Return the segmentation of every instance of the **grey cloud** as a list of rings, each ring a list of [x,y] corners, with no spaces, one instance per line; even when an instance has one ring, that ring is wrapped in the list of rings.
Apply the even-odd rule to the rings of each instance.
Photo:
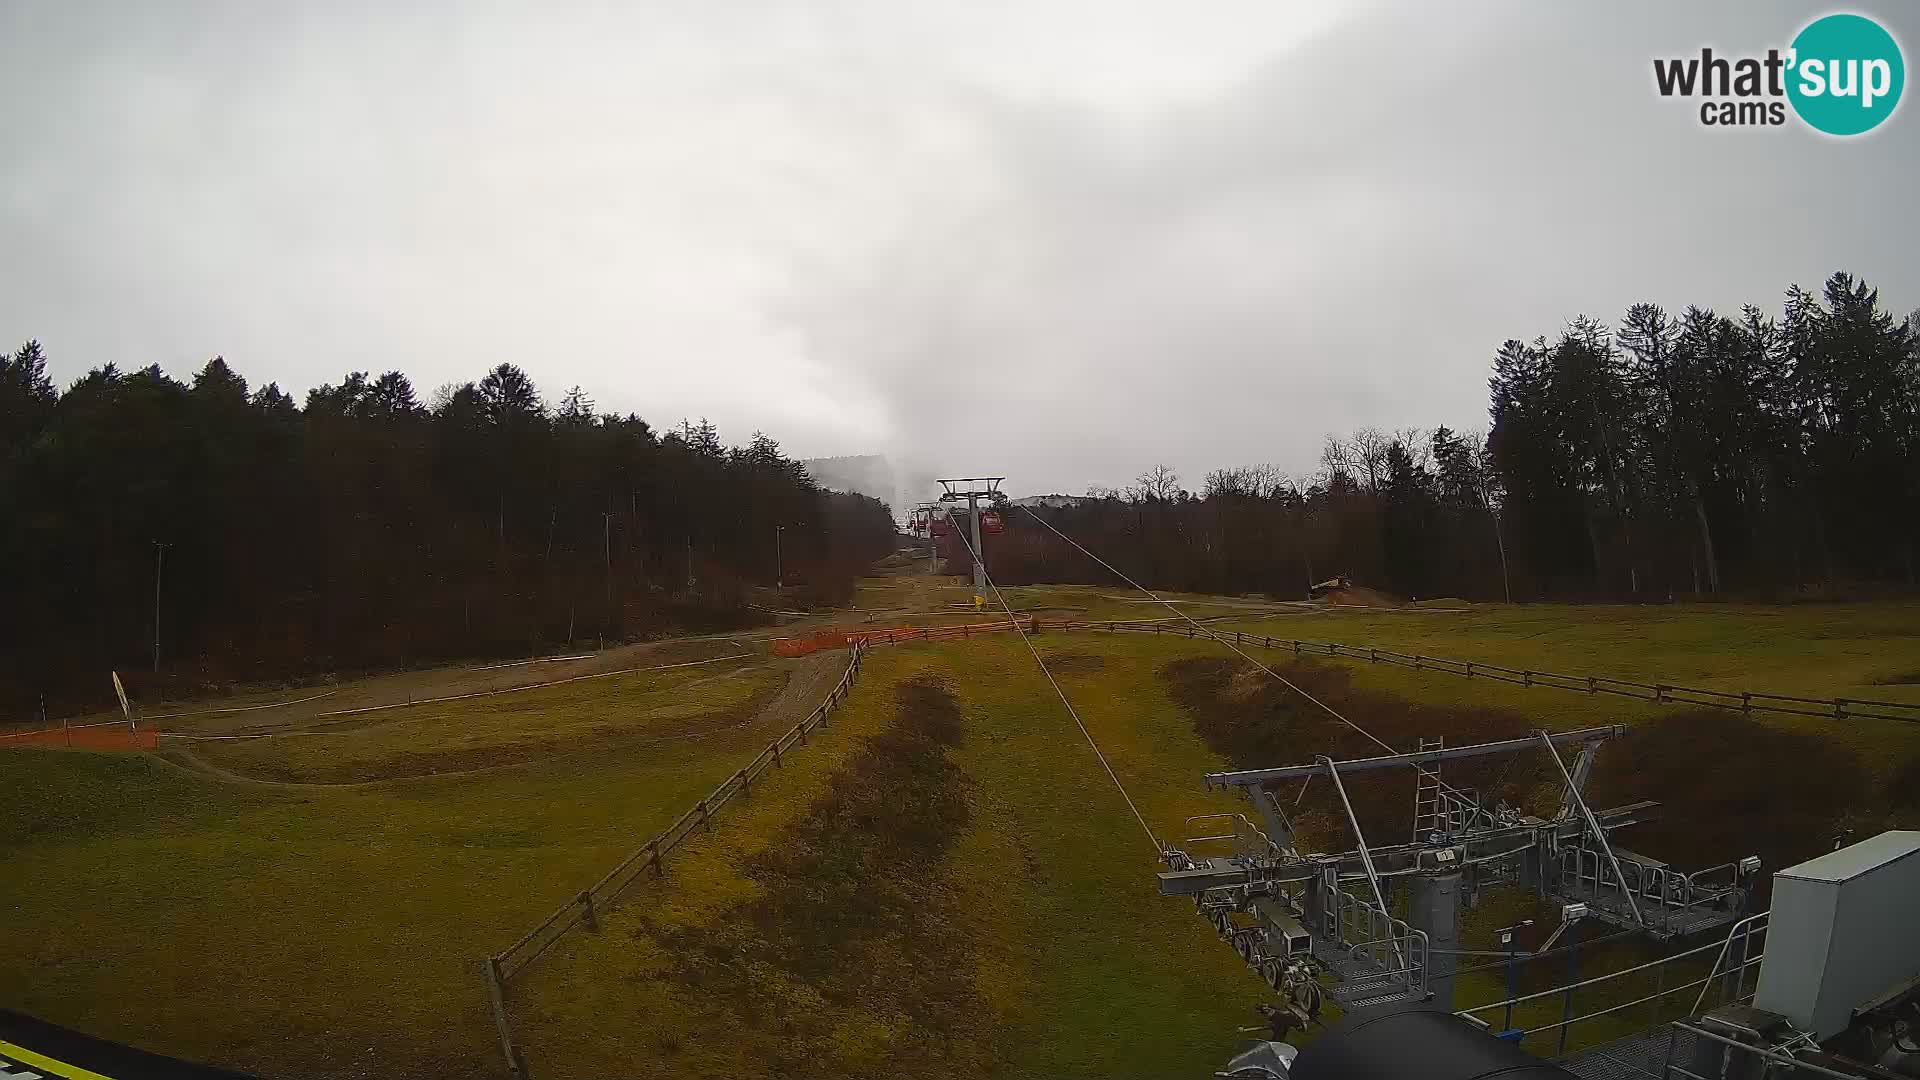
[[[0,15],[0,246],[0,337],[42,337],[63,379],[108,360],[186,373],[218,351],[251,377],[303,389],[354,368],[402,367],[426,388],[514,359],[555,396],[570,383],[661,423],[708,414],[734,439],[763,427],[806,456],[883,450],[928,471],[1006,471],[1018,491],[1078,490],[1168,461],[1194,482],[1209,467],[1260,460],[1308,469],[1324,432],[1362,426],[1483,426],[1486,362],[1501,339],[1550,332],[1578,312],[1611,319],[1632,301],[1775,304],[1779,289],[1845,267],[1867,275],[1901,308],[1920,303],[1909,187],[1920,145],[1910,108],[1866,141],[1825,141],[1799,129],[1713,132],[1651,89],[1651,56],[1777,45],[1818,9],[1804,5],[1301,5],[1244,4],[1187,17],[1163,6],[835,4],[356,8],[13,6]],[[1900,9],[1878,13],[1911,43],[1920,24]]]

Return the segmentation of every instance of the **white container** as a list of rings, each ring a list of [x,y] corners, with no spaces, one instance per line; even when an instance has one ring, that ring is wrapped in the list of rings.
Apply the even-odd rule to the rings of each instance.
[[[1764,953],[1754,1006],[1786,1016],[1797,1028],[1825,1041],[1849,1027],[1854,1010],[1895,986],[1920,975],[1920,831],[1890,831],[1776,873]]]

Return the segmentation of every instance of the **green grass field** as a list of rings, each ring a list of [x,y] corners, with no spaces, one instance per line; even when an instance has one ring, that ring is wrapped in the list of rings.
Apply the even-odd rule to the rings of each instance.
[[[753,717],[740,707],[774,677],[766,668],[687,692],[685,674],[621,677],[488,700],[536,707],[509,713],[449,708],[349,735],[343,761],[363,766],[373,732],[406,733],[416,753],[463,742],[511,715],[542,741],[581,722],[574,711],[596,699],[701,702],[715,731],[706,738],[669,738],[608,753],[602,738],[542,747],[531,760],[477,775],[409,778],[369,785],[293,787],[221,780],[160,757],[35,750],[0,751],[0,820],[6,821],[0,900],[10,930],[0,942],[0,996],[10,1007],[139,1045],[279,1076],[347,1076],[379,1066],[397,1076],[490,1076],[498,1073],[477,962],[511,941],[673,817],[769,740],[783,721],[733,726]],[[235,769],[311,768],[334,739],[247,742]],[[685,716],[627,719],[628,724],[685,735]]]
[[[939,1070],[1041,1077],[1202,1075],[1224,1062],[1265,990],[1184,902],[1156,897],[1150,844],[1017,637],[877,649],[834,725],[672,857],[666,880],[635,883],[594,933],[572,932],[510,987],[511,1013],[538,1077],[937,1074]],[[196,744],[192,758],[0,750],[0,901],[11,931],[0,943],[0,1001],[42,1017],[163,1051],[278,1076],[502,1076],[477,965],[674,818],[796,717],[775,705],[787,669],[728,662],[406,710],[323,737]],[[1267,615],[1255,609],[1226,627],[1554,670],[1781,692],[1920,700],[1920,687],[1880,681],[1920,671],[1920,607],[1498,608]],[[1645,732],[1649,784],[1683,783],[1659,771],[1661,741],[1697,736],[1758,766],[1830,746],[1837,776],[1857,762],[1863,826],[1900,814],[1898,779],[1920,756],[1920,725],[1763,717],[1753,731],[1686,718],[1674,708],[1360,663],[1339,665],[1369,708],[1508,709],[1525,725],[1559,728],[1617,719]],[[1163,672],[1173,660],[1223,655],[1216,644],[1171,636],[1042,633],[1034,639],[1157,838],[1183,838],[1188,816],[1240,809],[1199,782],[1227,759],[1203,738]],[[1009,589],[1018,608],[1080,609],[1086,619],[1165,616],[1108,588]],[[863,609],[967,602],[949,580],[879,579],[861,590]],[[1463,982],[1462,1005],[1499,996],[1496,971]],[[1519,908],[1502,899],[1468,921],[1472,937]],[[1663,828],[1714,827],[1712,800]],[[1739,824],[1756,811],[1748,799],[1721,815]],[[821,654],[814,669],[836,670],[845,654]]]

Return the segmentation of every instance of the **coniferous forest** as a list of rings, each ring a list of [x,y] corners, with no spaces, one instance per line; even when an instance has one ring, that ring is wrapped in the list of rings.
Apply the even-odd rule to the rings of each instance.
[[[102,366],[60,392],[49,380],[42,348],[32,341],[0,359],[0,651],[0,716],[26,716],[102,707],[113,701],[106,671],[117,667],[146,696],[334,671],[388,668],[462,657],[517,655],[662,633],[728,629],[767,619],[748,602],[784,568],[787,604],[845,602],[857,574],[891,547],[894,531],[886,506],[869,498],[823,491],[766,435],[729,448],[705,421],[661,433],[635,415],[602,414],[579,387],[550,404],[522,368],[502,363],[477,382],[445,387],[423,400],[404,374],[355,372],[296,401],[272,383],[256,388],[220,358],[183,384],[154,367],[128,372]]]
[[[1750,305],[1735,314],[1637,303],[1612,326],[1582,316],[1551,337],[1508,340],[1493,354],[1486,436],[1447,429],[1367,430],[1327,438],[1316,471],[1299,476],[1265,465],[1214,470],[1192,491],[1167,467],[1152,468],[1125,490],[1095,489],[1076,505],[1035,511],[1146,585],[1204,592],[1303,596],[1309,583],[1339,575],[1408,597],[1636,601],[1862,595],[1915,584],[1920,503],[1920,312],[1897,317],[1868,284],[1842,272],[1818,294],[1791,287],[1778,314]],[[1054,581],[1111,582],[1112,576],[1016,510],[990,555],[994,575],[1005,582]]]
[[[762,620],[749,590],[771,586],[780,561],[791,603],[843,602],[857,574],[893,544],[888,508],[871,498],[823,491],[765,434],[730,448],[705,421],[660,432],[635,415],[602,414],[578,386],[551,404],[514,364],[421,398],[403,373],[353,373],[296,401],[273,384],[255,388],[217,357],[185,384],[152,367],[130,373],[99,367],[60,392],[50,381],[39,344],[0,356],[0,584],[9,616],[0,627],[0,707],[13,714],[103,705],[105,668],[136,672],[157,692],[472,656],[523,655],[575,643],[734,627]],[[1676,599],[1842,597],[1915,585],[1920,499],[1920,313],[1896,317],[1866,282],[1836,273],[1819,294],[1791,287],[1777,313],[1746,305],[1737,315],[1635,304],[1612,326],[1582,315],[1551,337],[1508,340],[1493,353],[1487,433],[1407,429],[1328,436],[1316,467],[1302,476],[1268,464],[1216,469],[1192,491],[1166,466],[1041,514],[1148,586],[1206,592],[1304,595],[1312,582],[1339,575],[1409,597],[1660,602]],[[1111,576],[1018,511],[989,546],[990,569],[1001,582],[1106,582]]]

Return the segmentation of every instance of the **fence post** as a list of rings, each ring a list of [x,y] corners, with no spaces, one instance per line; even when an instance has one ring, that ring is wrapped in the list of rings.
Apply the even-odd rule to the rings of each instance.
[[[1658,703],[1667,703],[1667,694],[1670,687],[1665,684],[1656,684],[1654,690],[1654,700]]]
[[[1469,678],[1473,677],[1474,662],[1468,660],[1465,664],[1465,677]]]
[[[736,775],[740,782],[743,797],[751,799],[751,780],[746,769],[738,770]]]
[[[1370,662],[1378,662],[1377,650],[1373,647],[1369,647],[1368,652],[1368,658]]]
[[[783,768],[783,757],[779,738],[772,744],[772,750],[773,762],[777,768]]]
[[[1420,654],[1413,654],[1413,666],[1415,670],[1422,670],[1422,658]]]
[[[1532,683],[1532,673],[1530,670],[1522,671],[1523,679],[1522,683],[1523,687],[1531,687]]]
[[[1243,644],[1243,636],[1241,631],[1235,631],[1235,642],[1237,646]]]
[[[582,890],[576,897],[577,902],[582,906],[583,922],[589,931],[598,931],[599,926],[590,890]]]
[[[1592,694],[1597,692],[1597,679],[1591,675],[1586,678],[1587,690],[1588,694]]]
[[[698,802],[698,808],[701,814],[702,824],[709,833],[712,831],[711,818],[707,799],[703,798]]]
[[[1294,652],[1296,656],[1300,655],[1302,650],[1301,640],[1295,639],[1292,642]]]
[[[504,982],[498,957],[488,957],[483,962],[483,973],[488,986],[491,1010],[502,1054],[511,1073],[518,1080],[530,1080],[524,1058],[513,1043],[510,1025],[504,1001]]]
[[[1744,714],[1751,715],[1752,711],[1752,692],[1742,692],[1742,710]]]
[[[650,864],[656,878],[664,878],[664,865],[659,846],[658,838],[654,838],[647,846],[651,853]]]

